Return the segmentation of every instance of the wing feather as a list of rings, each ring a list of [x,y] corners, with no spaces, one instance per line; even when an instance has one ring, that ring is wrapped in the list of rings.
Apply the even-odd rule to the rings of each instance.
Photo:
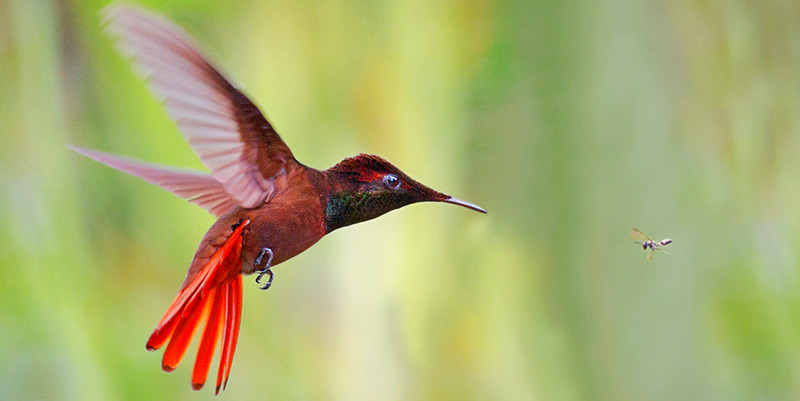
[[[237,206],[237,201],[224,190],[222,184],[210,175],[193,171],[162,166],[155,164],[143,162],[98,151],[74,147],[70,147],[75,151],[113,168],[124,171],[142,179],[149,183],[157,185],[192,203],[196,204],[218,217],[228,212]]]
[[[186,33],[174,23],[158,15],[126,5],[116,5],[105,9],[107,32],[116,39],[123,54],[133,58],[155,95],[163,101],[168,114],[176,123],[190,145],[225,191],[243,207],[253,208],[270,199],[276,193],[275,178],[285,173],[289,164],[296,162],[289,149],[254,104],[228,81],[200,52]]]

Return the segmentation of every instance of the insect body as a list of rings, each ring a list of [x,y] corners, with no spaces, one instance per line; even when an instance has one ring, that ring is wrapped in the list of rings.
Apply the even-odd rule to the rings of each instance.
[[[657,250],[666,254],[670,253],[660,248],[663,246],[665,246],[673,242],[672,239],[664,239],[660,241],[655,241],[637,229],[633,227],[630,232],[630,236],[634,241],[636,243],[641,245],[643,249],[648,251],[646,257],[649,262],[652,259],[655,251]]]

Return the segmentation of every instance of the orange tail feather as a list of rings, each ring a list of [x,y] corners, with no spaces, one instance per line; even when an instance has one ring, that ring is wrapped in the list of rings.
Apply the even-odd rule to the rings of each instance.
[[[178,294],[148,340],[146,349],[153,351],[168,343],[162,362],[162,369],[169,372],[175,369],[182,359],[200,323],[206,322],[203,332],[192,376],[192,385],[195,390],[199,390],[205,382],[216,347],[217,342],[222,331],[222,351],[217,381],[217,393],[224,376],[225,384],[230,371],[237,340],[241,315],[242,293],[242,275],[231,275],[232,270],[241,271],[241,261],[242,231],[249,223],[248,219],[235,228],[224,244],[216,251],[202,270]]]
[[[207,376],[220,334],[222,322],[222,304],[219,289],[213,289],[209,296],[212,307],[202,339],[198,349],[197,356],[192,376],[192,383],[195,390],[201,389],[206,380]]]
[[[199,304],[192,305],[191,309],[185,311],[186,313],[179,322],[172,335],[172,337],[167,347],[162,360],[162,369],[167,372],[173,371],[181,361],[190,343],[196,329],[210,305],[207,303],[201,308]]]
[[[225,331],[223,339],[223,346],[217,378],[216,391],[218,395],[221,383],[223,391],[227,384],[233,357],[235,351],[240,323],[241,316],[242,286],[241,275],[227,286],[227,295],[228,297],[226,317]]]

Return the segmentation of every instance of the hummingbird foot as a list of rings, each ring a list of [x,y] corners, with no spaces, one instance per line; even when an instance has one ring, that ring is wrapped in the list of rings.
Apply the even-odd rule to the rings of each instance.
[[[255,266],[258,267],[261,263],[264,256],[269,255],[263,267],[254,271],[257,273],[259,273],[255,280],[257,284],[261,284],[260,279],[265,275],[269,275],[269,279],[264,285],[260,287],[263,291],[269,289],[272,283],[274,278],[274,274],[270,269],[273,258],[273,253],[271,249],[265,246],[259,253],[255,261]]]

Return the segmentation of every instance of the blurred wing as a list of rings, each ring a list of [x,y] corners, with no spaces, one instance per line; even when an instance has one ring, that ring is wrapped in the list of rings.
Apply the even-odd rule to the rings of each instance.
[[[216,180],[220,182],[225,191],[243,207],[253,208],[270,199],[276,192],[275,179],[286,172],[287,164],[295,162],[292,153],[254,104],[215,69],[197,49],[184,31],[172,22],[158,15],[124,5],[116,5],[104,10],[108,33],[116,39],[122,52],[134,58],[145,76],[152,91],[163,100],[169,116],[174,120],[189,143]]]
[[[182,170],[134,160],[101,152],[75,147],[70,147],[75,151],[111,167],[141,178],[149,183],[157,185],[192,203],[199,205],[218,217],[228,212],[236,206],[237,202],[223,190],[221,183],[210,175],[186,170]]]
[[[632,239],[636,241],[641,241],[643,242],[648,241],[652,241],[650,238],[636,228],[632,228],[629,234]]]
[[[647,257],[647,261],[651,261],[653,257],[654,253],[654,249],[650,249],[647,254],[646,259]]]

